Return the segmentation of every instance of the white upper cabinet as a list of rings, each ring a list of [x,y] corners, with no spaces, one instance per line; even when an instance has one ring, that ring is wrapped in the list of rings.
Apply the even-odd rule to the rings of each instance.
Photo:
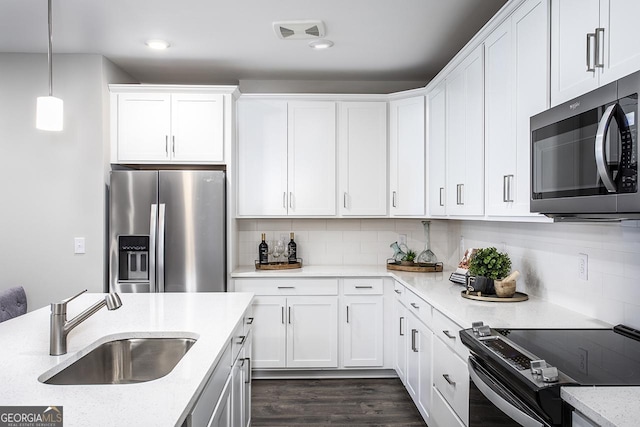
[[[112,163],[223,163],[225,142],[224,125],[224,95],[216,93],[200,93],[190,90],[185,93],[172,93],[167,90],[156,89],[142,90],[138,88],[121,91],[114,85],[112,89]]]
[[[547,108],[549,77],[547,65],[548,57],[548,0],[529,0],[522,5],[485,40],[485,104],[486,214],[490,216],[531,216],[529,210],[530,188],[530,129],[529,118]]]
[[[551,105],[557,105],[640,69],[640,45],[635,42],[638,38],[637,18],[640,14],[640,3],[636,0],[552,0],[551,21]]]
[[[385,216],[387,212],[387,102],[340,102],[338,106],[339,186],[338,199],[340,216]]]
[[[390,157],[389,161],[390,183],[390,216],[425,216],[425,100],[424,95],[390,102]]]
[[[447,171],[446,200],[446,211],[448,215],[484,215],[484,115],[483,48],[481,44],[463,60],[446,78],[446,167]]]
[[[291,102],[275,100],[252,100],[241,100],[238,104],[239,133],[238,143],[238,216],[330,216],[336,214],[336,111],[334,102]]]
[[[336,215],[336,102],[312,101],[310,102],[288,102],[288,109],[288,203],[289,215],[302,216],[325,215]]]
[[[246,101],[242,100],[238,102],[238,115],[239,125],[237,155],[238,173],[238,214],[245,216],[274,216],[287,215],[287,101],[259,100]]]
[[[427,158],[428,166],[427,170],[428,178],[428,203],[430,216],[442,216],[446,215],[446,108],[446,83],[442,82],[427,94],[427,128],[428,132],[427,143]]]

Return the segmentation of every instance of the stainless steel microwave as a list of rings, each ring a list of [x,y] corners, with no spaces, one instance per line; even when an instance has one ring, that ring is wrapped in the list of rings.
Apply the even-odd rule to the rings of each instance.
[[[638,111],[638,94],[640,90],[640,71],[579,97],[531,117],[531,212],[542,213],[557,220],[599,220],[640,219],[640,194],[638,190],[638,138],[637,131]]]

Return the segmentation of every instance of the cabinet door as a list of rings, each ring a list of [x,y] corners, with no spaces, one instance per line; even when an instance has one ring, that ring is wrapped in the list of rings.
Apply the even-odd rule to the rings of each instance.
[[[419,356],[419,346],[420,322],[412,315],[408,315],[406,319],[407,321],[407,349],[406,380],[405,385],[414,402],[416,402],[419,396],[419,386],[420,376],[419,365],[420,361]]]
[[[288,297],[287,302],[287,367],[301,368],[310,367],[318,368],[325,367],[337,368],[337,343],[338,339],[337,330],[337,297],[328,297],[315,296],[311,297]],[[256,341],[255,346],[259,346]]]
[[[249,100],[240,100],[238,104],[238,215],[243,216],[274,216],[287,215],[287,101]]]
[[[427,422],[431,416],[432,398],[432,390],[433,346],[433,333],[425,326],[420,323],[419,330],[418,341],[416,345],[418,349],[419,366],[418,395],[419,397],[417,403],[418,408],[425,418]]]
[[[250,427],[252,417],[251,406],[252,398],[251,400],[252,386],[252,356],[253,336],[252,332],[248,332],[243,350],[242,357],[244,358],[243,371],[243,401],[244,407],[242,413],[242,421],[241,425],[244,427]]]
[[[446,197],[445,188],[446,172],[446,86],[444,82],[434,88],[427,96],[427,112],[428,116],[427,123],[428,134],[427,143],[428,153],[427,151],[428,166],[427,170],[428,180],[428,194],[429,216],[442,216],[446,215],[445,201]]]
[[[390,160],[389,164],[391,197],[390,198],[390,216],[425,216],[425,100],[423,96],[406,99],[390,102]]]
[[[344,298],[343,311],[344,316],[343,325],[343,363],[345,367],[383,367],[384,357],[383,340],[384,336],[383,319],[383,296],[349,296]]]
[[[173,160],[177,161],[210,162],[224,162],[224,156],[224,125],[223,95],[209,94],[173,94],[171,98],[172,118],[171,155]]]
[[[274,368],[285,367],[285,347],[286,343],[285,334],[286,333],[285,322],[286,301],[285,297],[271,296],[262,296],[255,299],[253,305],[253,315],[254,319],[252,332],[253,338],[252,363],[255,368]]]
[[[484,106],[483,95],[484,89],[483,74],[483,47],[479,46],[457,67],[446,80],[447,106],[447,181],[446,198],[447,214],[452,215],[484,215]]]
[[[295,216],[336,215],[336,107],[334,102],[316,102],[290,102],[288,106],[288,214]]]
[[[387,113],[386,102],[340,102],[339,107],[339,134],[338,138],[339,150],[339,213],[344,216],[384,216],[387,212]]]
[[[240,355],[236,360],[232,368],[231,375],[231,408],[230,413],[232,426],[243,426],[244,398],[244,366],[245,362],[243,357]]]
[[[140,94],[123,93],[118,95],[117,129],[118,161],[123,162],[136,162],[165,161],[169,159],[169,141],[171,130],[171,103],[169,94],[140,93]]]
[[[232,377],[231,374],[228,378],[213,412],[213,413],[207,427],[233,427],[231,418],[232,410]]]
[[[636,71],[640,70],[640,44],[636,42],[639,35],[637,18],[640,14],[640,3],[636,0],[600,0],[600,27],[604,29],[604,66],[601,70],[600,85],[611,82]]]
[[[407,352],[408,348],[407,339],[409,333],[407,327],[407,310],[396,298],[395,305],[395,314],[394,318],[395,326],[395,330],[394,335],[396,339],[394,344],[395,350],[395,370],[402,382],[406,385],[407,375],[406,376],[407,364]]]
[[[593,71],[587,71],[587,55],[591,56],[593,63],[595,52],[595,39],[590,55],[587,51],[587,35],[595,32],[599,25],[599,0],[552,0],[551,21],[551,80],[551,105],[554,106],[594,89],[598,86],[598,75],[594,66]]]

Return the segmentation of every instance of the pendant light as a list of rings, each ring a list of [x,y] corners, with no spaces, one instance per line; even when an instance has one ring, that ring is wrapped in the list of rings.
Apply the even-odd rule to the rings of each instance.
[[[63,102],[60,98],[52,97],[52,11],[51,0],[48,0],[48,67],[49,89],[49,96],[37,97],[36,116],[36,128],[48,131],[63,131]]]

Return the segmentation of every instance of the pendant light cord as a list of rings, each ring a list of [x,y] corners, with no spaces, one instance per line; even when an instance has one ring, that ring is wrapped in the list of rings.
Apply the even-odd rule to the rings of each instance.
[[[52,0],[48,0],[48,53],[49,87],[49,96],[52,96]]]

